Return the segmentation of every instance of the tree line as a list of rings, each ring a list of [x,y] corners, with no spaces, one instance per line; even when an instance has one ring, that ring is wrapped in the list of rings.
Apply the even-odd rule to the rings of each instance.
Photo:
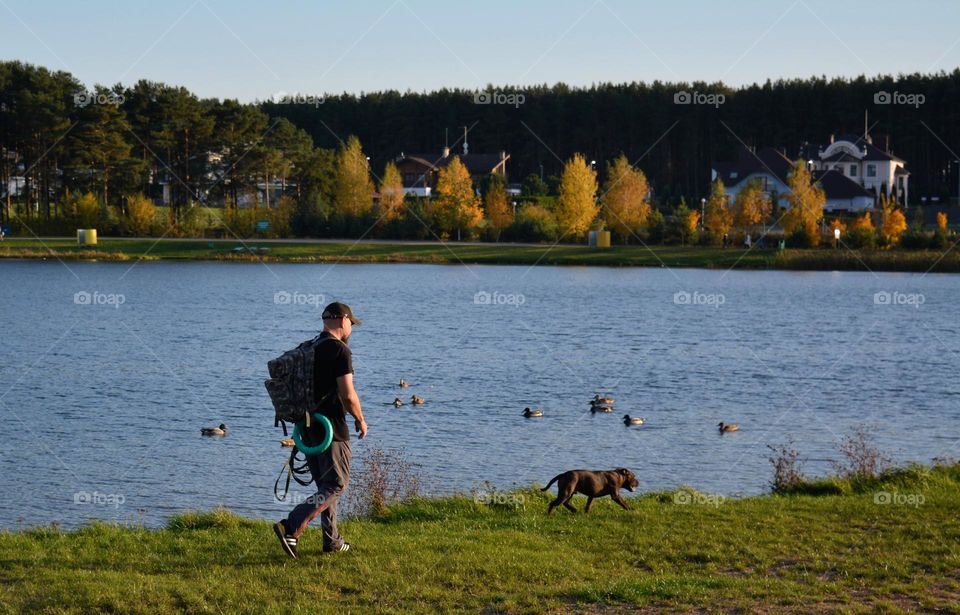
[[[424,94],[390,92],[327,97],[293,96],[256,104],[198,97],[184,88],[143,80],[131,86],[97,86],[88,91],[71,74],[17,62],[1,62],[0,69],[0,174],[3,180],[2,222],[36,233],[69,232],[78,225],[97,226],[117,233],[198,235],[217,227],[224,235],[253,235],[256,220],[267,219],[270,235],[424,238],[471,238],[547,241],[582,239],[588,230],[608,228],[618,241],[726,242],[731,230],[747,235],[782,217],[757,188],[742,191],[736,202],[728,203],[719,184],[710,185],[709,162],[745,145],[783,144],[834,132],[863,131],[861,98],[876,91],[927,93],[919,107],[875,103],[870,109],[871,135],[891,131],[913,174],[911,196],[923,194],[923,179],[946,195],[950,181],[949,152],[939,141],[955,142],[957,108],[944,102],[956,92],[960,73],[873,78],[792,80],[731,89],[719,84],[601,84],[590,88],[538,87],[524,89],[523,105],[478,104],[475,92],[447,90]],[[434,199],[407,198],[393,160],[400,151],[438,151],[443,127],[467,125],[471,152],[510,151],[511,182],[523,176],[521,196],[510,196],[501,177],[473,179],[457,157],[441,170]],[[823,208],[809,174],[796,169],[797,190],[782,224],[794,241],[815,245],[823,231]],[[722,95],[722,104],[675,103],[677,94],[706,92]],[[702,194],[708,198],[703,212],[687,206]],[[918,168],[907,146],[929,166]]]

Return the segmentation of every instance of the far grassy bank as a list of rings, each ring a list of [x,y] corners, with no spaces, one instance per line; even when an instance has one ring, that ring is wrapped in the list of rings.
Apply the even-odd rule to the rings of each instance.
[[[559,612],[622,613],[657,608],[688,612],[960,612],[960,519],[960,465],[892,471],[879,479],[857,482],[834,479],[833,495],[770,495],[737,500],[686,490],[628,498],[632,510],[624,512],[607,499],[598,501],[589,515],[561,510],[545,515],[548,496],[533,488],[486,500],[501,503],[493,506],[465,497],[413,501],[378,516],[343,522],[341,529],[355,547],[349,554],[323,555],[317,529],[310,528],[301,541],[301,560],[291,561],[282,554],[267,522],[243,519],[222,511],[178,515],[162,530],[96,525],[71,533],[48,529],[0,533],[0,606],[4,611],[85,612],[338,612]]]
[[[295,242],[251,241],[138,239],[134,240],[101,239],[97,246],[83,247],[68,239],[27,239],[13,238],[0,243],[0,258],[128,260],[209,260],[285,262],[391,262],[457,264],[491,264],[595,266],[686,267],[729,269],[849,270],[936,272],[960,272],[960,252],[908,251],[857,251],[824,249],[810,250],[789,249],[783,252],[758,249],[664,246],[617,246],[607,249],[593,249],[583,245],[473,244],[413,242],[409,243],[353,242]]]

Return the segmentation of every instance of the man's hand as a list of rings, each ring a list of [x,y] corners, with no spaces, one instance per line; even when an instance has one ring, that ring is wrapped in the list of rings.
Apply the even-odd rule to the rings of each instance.
[[[362,439],[366,436],[368,431],[368,427],[366,422],[363,418],[355,419],[355,427],[360,439]]]

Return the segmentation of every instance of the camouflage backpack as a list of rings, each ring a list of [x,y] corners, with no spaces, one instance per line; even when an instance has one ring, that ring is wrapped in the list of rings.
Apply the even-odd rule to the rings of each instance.
[[[321,404],[315,402],[314,379],[315,348],[326,339],[338,340],[334,337],[318,337],[306,341],[267,363],[270,376],[264,383],[275,410],[275,425],[282,424],[286,435],[286,422],[297,423],[303,419],[307,412],[315,410]],[[338,390],[334,389],[321,398],[321,403],[336,394]]]

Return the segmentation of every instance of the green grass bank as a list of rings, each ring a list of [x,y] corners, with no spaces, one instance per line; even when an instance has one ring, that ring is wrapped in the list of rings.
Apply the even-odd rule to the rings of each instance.
[[[73,240],[7,238],[0,246],[0,258],[60,259],[67,260],[198,260],[296,262],[396,262],[450,264],[492,264],[594,266],[686,267],[732,269],[852,270],[867,271],[960,272],[960,251],[864,250],[860,251],[821,249],[811,250],[789,249],[783,252],[767,249],[720,248],[695,246],[617,246],[607,249],[592,249],[584,245],[475,244],[404,242],[295,242],[200,240],[137,239],[133,240],[101,239],[96,247],[80,247]],[[247,248],[268,248],[251,253]]]
[[[589,515],[561,510],[545,515],[548,496],[532,488],[492,500],[509,504],[487,505],[469,497],[418,500],[394,507],[381,516],[344,521],[341,529],[355,549],[347,554],[323,555],[317,529],[310,528],[301,539],[301,560],[287,560],[266,522],[247,520],[223,511],[181,514],[158,530],[97,524],[72,532],[42,529],[0,533],[0,607],[4,612],[109,613],[282,613],[428,613],[458,611],[498,613],[622,613],[661,609],[682,612],[808,613],[813,612],[960,612],[960,465],[895,470],[875,480],[858,483],[824,478],[794,495],[769,495],[736,500],[691,491],[645,494],[628,499],[632,509],[624,512],[607,499],[598,501]]]

